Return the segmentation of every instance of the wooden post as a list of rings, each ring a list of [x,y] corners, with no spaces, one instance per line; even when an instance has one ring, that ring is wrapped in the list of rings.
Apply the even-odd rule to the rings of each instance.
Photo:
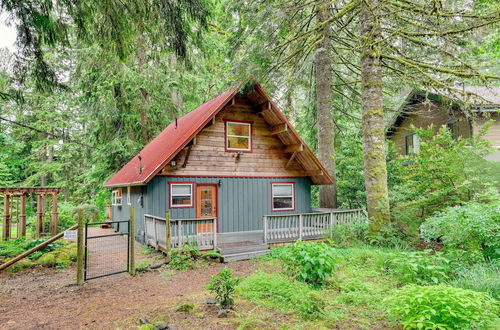
[[[299,214],[299,240],[302,240],[303,224],[303,215],[301,214]]]
[[[267,244],[267,237],[268,225],[268,221],[267,216],[263,216],[263,220],[264,234],[264,243]]]
[[[10,211],[10,195],[6,193],[4,196],[4,210],[3,229],[3,233],[2,235],[4,239],[6,239],[10,238],[10,226],[11,226],[10,222],[11,218]]]
[[[52,195],[52,206],[51,219],[50,226],[51,234],[52,236],[57,234],[58,213],[57,196],[57,192],[53,192]]]
[[[26,194],[22,193],[20,197],[20,205],[19,224],[19,230],[18,237],[24,238],[26,235]]]
[[[130,210],[129,233],[129,271],[130,275],[135,275],[135,208],[131,206]]]
[[[78,211],[78,216],[77,239],[77,277],[76,281],[77,285],[83,284],[84,278],[84,260],[85,256],[84,237],[84,228],[83,213],[83,209],[79,208]]]
[[[217,246],[217,217],[215,217],[213,221],[213,248],[215,249]]]
[[[42,194],[37,194],[37,203],[36,222],[36,238],[39,238],[41,234],[43,231],[43,206],[42,204],[44,200],[42,197]]]
[[[182,220],[178,220],[178,247],[181,247],[182,245],[182,243],[183,239],[182,241],[183,231]]]
[[[171,230],[170,215],[170,211],[166,211],[165,214],[166,223],[165,227],[166,233],[166,250],[167,254],[170,250],[171,248]]]

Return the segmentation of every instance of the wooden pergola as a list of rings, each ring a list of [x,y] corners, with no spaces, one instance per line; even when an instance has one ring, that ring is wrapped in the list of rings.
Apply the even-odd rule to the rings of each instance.
[[[52,195],[52,204],[50,224],[50,235],[57,235],[58,208],[57,201],[57,195],[63,188],[51,187],[0,187],[0,195],[4,195],[4,204],[3,227],[1,235],[2,239],[7,239],[11,238],[11,202],[13,197],[17,197],[20,198],[20,207],[18,215],[19,221],[18,225],[19,225],[18,237],[26,237],[26,199],[29,194],[37,194],[36,228],[36,237],[40,237],[43,232],[44,214],[44,203],[46,195]]]

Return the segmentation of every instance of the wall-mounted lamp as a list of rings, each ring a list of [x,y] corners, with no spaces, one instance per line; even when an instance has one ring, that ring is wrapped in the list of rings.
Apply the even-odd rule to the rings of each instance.
[[[222,184],[222,180],[219,180],[218,183],[219,188]]]
[[[175,160],[172,160],[170,165],[172,165],[170,166],[175,168],[177,164]]]

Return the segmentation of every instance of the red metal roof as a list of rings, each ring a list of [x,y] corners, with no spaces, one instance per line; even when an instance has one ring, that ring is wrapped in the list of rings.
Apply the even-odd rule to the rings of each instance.
[[[237,92],[236,88],[232,88],[200,106],[177,120],[177,128],[175,122],[171,123],[156,137],[148,144],[131,160],[105,183],[104,186],[140,185],[148,182],[201,130],[226,104]]]
[[[175,122],[173,122],[148,144],[143,149],[140,153],[131,160],[103,185],[108,187],[117,186],[139,185],[146,184],[192,140],[206,125],[236,94],[238,85],[234,87],[200,106],[177,120],[177,127]],[[321,174],[313,177],[317,184],[332,184],[333,180],[327,171],[304,142],[283,113],[278,108],[275,103],[270,100],[260,84],[256,83],[254,90],[262,101],[267,101],[271,102],[273,112],[284,122],[288,124],[291,129],[290,132],[299,142],[305,146],[304,150],[310,160],[321,170]]]

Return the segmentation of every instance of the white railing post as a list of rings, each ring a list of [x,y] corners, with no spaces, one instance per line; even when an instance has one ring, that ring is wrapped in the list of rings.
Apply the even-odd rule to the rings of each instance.
[[[183,232],[182,220],[178,220],[178,246],[179,248],[182,244]]]
[[[266,243],[267,245],[268,240],[267,233],[268,225],[268,221],[267,216],[263,216],[263,220],[264,236],[264,243]]]
[[[157,226],[157,219],[155,218],[153,218],[154,235],[154,239],[155,247],[156,251],[158,248],[158,243]]]
[[[217,246],[217,218],[214,218],[213,221],[213,248],[215,249]]]
[[[302,240],[303,222],[303,215],[301,214],[299,214],[299,240]]]
[[[148,216],[144,215],[144,230],[145,242],[146,246],[148,245],[148,241],[147,228],[147,217]]]

